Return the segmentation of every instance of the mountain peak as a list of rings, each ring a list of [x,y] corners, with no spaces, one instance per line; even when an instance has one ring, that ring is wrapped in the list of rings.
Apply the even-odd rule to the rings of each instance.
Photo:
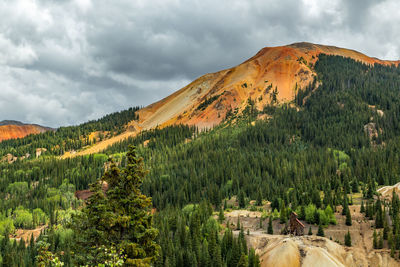
[[[211,127],[221,122],[229,110],[243,110],[249,98],[255,102],[256,107],[260,109],[273,101],[277,103],[289,102],[294,99],[297,88],[303,88],[312,82],[316,74],[313,67],[320,54],[336,55],[350,58],[368,64],[398,65],[400,61],[387,61],[369,57],[357,51],[337,47],[306,42],[298,42],[286,46],[268,47],[263,48],[253,57],[235,67],[202,76],[180,90],[165,98],[139,111],[143,129],[178,123],[183,123],[200,127]]]

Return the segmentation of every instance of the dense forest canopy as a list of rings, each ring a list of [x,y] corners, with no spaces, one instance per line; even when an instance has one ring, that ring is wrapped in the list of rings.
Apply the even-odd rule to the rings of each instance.
[[[377,228],[383,227],[381,203],[373,200],[378,186],[394,184],[400,181],[400,68],[393,66],[369,66],[353,60],[337,56],[320,55],[314,67],[317,74],[316,80],[306,88],[299,90],[293,103],[266,106],[261,112],[254,109],[254,100],[249,99],[247,108],[243,114],[230,114],[222,124],[211,130],[201,132],[194,126],[179,125],[150,130],[111,146],[99,154],[63,160],[52,157],[71,149],[78,149],[88,144],[84,139],[93,131],[121,132],[126,123],[136,118],[136,108],[107,116],[102,119],[79,126],[62,128],[57,131],[0,143],[0,155],[33,153],[34,149],[41,147],[48,149],[48,157],[18,161],[12,164],[0,163],[0,194],[1,200],[0,231],[1,239],[0,248],[3,266],[31,266],[37,261],[38,245],[32,243],[26,247],[9,240],[8,234],[19,228],[29,229],[44,224],[50,225],[39,239],[49,245],[38,247],[55,254],[68,266],[74,266],[72,219],[83,203],[74,197],[74,191],[85,189],[104,174],[110,157],[123,169],[127,164],[128,145],[135,145],[149,172],[143,182],[141,189],[145,195],[152,197],[152,203],[157,212],[154,217],[154,226],[160,231],[156,241],[162,246],[154,265],[159,266],[207,266],[236,266],[244,262],[249,266],[257,266],[258,258],[247,247],[242,231],[234,238],[231,229],[223,227],[212,215],[228,207],[226,201],[236,197],[239,208],[251,208],[250,200],[271,201],[271,209],[281,213],[281,220],[287,220],[288,211],[295,210],[301,219],[315,224],[316,217],[321,225],[337,223],[331,215],[338,205],[347,213],[348,193],[362,192],[366,207],[366,216],[377,219]],[[394,200],[391,215],[395,223],[392,229],[394,249],[400,249],[400,220],[398,216],[398,200]],[[260,113],[268,114],[267,120],[256,120]]]

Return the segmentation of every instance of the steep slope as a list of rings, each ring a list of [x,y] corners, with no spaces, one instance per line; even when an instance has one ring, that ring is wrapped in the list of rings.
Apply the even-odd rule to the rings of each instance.
[[[247,105],[248,98],[252,100],[257,108],[261,109],[267,104],[287,103],[293,100],[298,88],[303,88],[313,82],[316,75],[313,66],[321,54],[337,55],[350,58],[367,64],[398,65],[400,61],[386,61],[369,57],[356,51],[337,47],[305,43],[296,43],[287,46],[271,47],[263,48],[254,56],[236,67],[205,75],[197,79],[185,87],[165,98],[138,111],[139,123],[136,132],[153,128],[182,123],[182,124],[195,125],[201,128],[213,127],[223,121],[229,111],[242,111]],[[90,154],[101,151],[107,146],[120,141],[126,137],[134,135],[131,131],[111,140],[105,140],[94,145],[88,150],[79,151],[76,155]],[[69,154],[65,157],[75,156]]]
[[[278,47],[267,47],[260,50],[255,56],[235,67],[215,73],[204,75],[185,87],[171,95],[139,111],[140,121],[144,128],[149,128],[177,123],[182,123],[204,127],[210,127],[221,122],[224,118],[228,110],[242,110],[246,105],[247,101],[250,97],[255,103],[257,108],[261,108],[266,104],[273,102],[281,103],[293,100],[296,93],[297,88],[303,88],[313,81],[315,74],[313,67],[320,53],[348,57],[367,64],[397,65],[400,61],[385,61],[369,57],[356,51],[332,46],[319,45],[308,43],[296,43],[291,45]]]
[[[28,135],[33,134],[37,134],[45,132],[51,130],[51,128],[45,127],[39,125],[29,124],[24,124],[20,122],[14,121],[1,121],[0,124],[0,142],[6,140],[11,139],[22,138]]]

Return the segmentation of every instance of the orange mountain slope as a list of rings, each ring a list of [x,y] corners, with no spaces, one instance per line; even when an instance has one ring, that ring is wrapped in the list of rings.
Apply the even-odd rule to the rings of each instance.
[[[318,55],[322,53],[347,57],[369,64],[381,64],[388,65],[393,64],[397,65],[400,61],[386,61],[373,58],[352,50],[308,43],[296,43],[288,46],[272,47],[267,47],[260,50],[255,56],[235,67],[200,77],[185,87],[171,95],[159,101],[144,108],[139,111],[140,123],[144,129],[179,123],[194,125],[201,127],[210,127],[219,123],[223,120],[228,110],[242,110],[250,97],[255,102],[257,107],[261,108],[276,98],[278,103],[293,101],[297,88],[303,88],[313,81],[314,73],[312,66],[318,59]],[[209,105],[199,106],[207,100]]]
[[[11,139],[22,138],[28,135],[33,134],[38,134],[49,130],[49,128],[44,127],[37,125],[27,125],[23,124],[25,125],[1,125],[0,128],[0,142],[6,140]]]
[[[254,56],[236,67],[204,75],[178,91],[165,98],[138,111],[139,119],[135,132],[129,131],[112,139],[102,141],[85,150],[79,151],[79,153],[64,155],[64,157],[69,157],[100,152],[108,146],[120,141],[128,136],[133,136],[143,130],[180,123],[184,124],[195,125],[201,128],[211,127],[220,123],[225,118],[227,111],[242,111],[246,106],[249,98],[255,102],[255,106],[259,109],[272,102],[283,103],[292,101],[296,93],[296,88],[303,88],[313,81],[315,74],[313,66],[321,53],[346,57],[368,64],[398,65],[400,61],[386,61],[369,57],[356,51],[337,47],[305,43],[297,43],[286,46],[274,47],[267,47],[262,49]]]

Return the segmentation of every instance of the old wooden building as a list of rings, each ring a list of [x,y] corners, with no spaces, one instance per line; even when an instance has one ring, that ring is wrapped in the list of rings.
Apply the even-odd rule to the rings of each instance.
[[[289,223],[289,227],[288,231],[289,233],[297,236],[304,235],[304,228],[305,228],[304,224],[299,221],[295,212],[291,212],[290,217]]]

